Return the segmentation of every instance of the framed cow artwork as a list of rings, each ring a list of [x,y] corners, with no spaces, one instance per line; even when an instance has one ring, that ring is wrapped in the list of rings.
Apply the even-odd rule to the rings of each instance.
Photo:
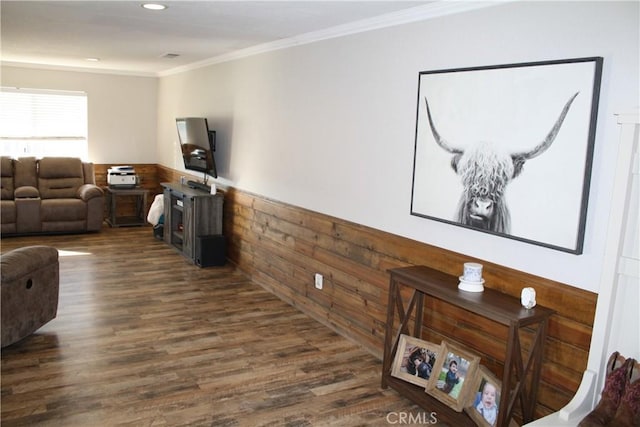
[[[411,215],[422,217],[576,254],[582,254],[603,60],[600,56],[550,61],[425,71],[419,73],[411,207]]]

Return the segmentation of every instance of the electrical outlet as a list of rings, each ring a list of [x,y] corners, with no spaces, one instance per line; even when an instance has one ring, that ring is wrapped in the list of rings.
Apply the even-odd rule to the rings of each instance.
[[[323,288],[323,275],[319,273],[316,273],[315,276],[315,285],[316,289],[322,290]]]

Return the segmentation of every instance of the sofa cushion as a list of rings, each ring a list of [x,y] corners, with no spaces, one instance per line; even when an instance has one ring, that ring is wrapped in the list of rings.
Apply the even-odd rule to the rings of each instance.
[[[37,162],[35,157],[22,157],[14,160],[14,184],[15,188],[27,186],[37,187]]]
[[[15,202],[7,200],[2,200],[0,203],[0,215],[1,221],[0,221],[3,225],[6,224],[16,224],[16,207]]]
[[[87,208],[86,203],[79,199],[74,199],[69,198],[65,199],[50,199],[42,200],[40,206],[40,218],[42,222],[62,222],[69,221],[86,220],[87,216]]]
[[[1,178],[0,182],[1,190],[1,194],[0,198],[3,200],[9,200],[13,199],[14,188],[13,169],[13,161],[10,157],[2,156],[0,166],[0,174]]]
[[[45,157],[39,161],[39,171],[38,188],[42,199],[65,198],[76,198],[78,189],[84,182],[83,168],[81,159],[77,158],[63,158]]]

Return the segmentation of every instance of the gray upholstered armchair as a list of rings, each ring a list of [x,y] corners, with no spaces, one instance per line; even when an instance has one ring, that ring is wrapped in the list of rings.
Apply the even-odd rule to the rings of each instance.
[[[59,290],[59,271],[58,252],[55,248],[44,246],[30,246],[13,250],[0,256],[0,269],[1,331],[1,346],[5,347],[26,337],[56,317],[57,313]]]

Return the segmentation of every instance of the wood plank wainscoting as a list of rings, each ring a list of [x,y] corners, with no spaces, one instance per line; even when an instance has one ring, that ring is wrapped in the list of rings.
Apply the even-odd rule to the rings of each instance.
[[[361,345],[382,360],[389,281],[388,269],[411,265],[425,265],[449,274],[459,275],[463,262],[476,261],[484,265],[485,286],[519,298],[522,287],[535,287],[538,303],[557,311],[550,321],[541,375],[536,418],[558,410],[568,403],[577,390],[587,363],[597,295],[577,288],[429,245],[231,188],[225,191],[224,225],[228,243],[227,256],[255,282],[305,313]],[[480,355],[484,364],[500,377],[503,367],[507,330],[467,312],[436,301],[429,301],[425,307],[424,323],[434,325],[436,332],[422,337],[438,344],[442,338],[465,346]],[[158,165],[157,172],[159,182],[177,181],[185,173]],[[314,273],[324,274],[324,290],[317,290],[314,286]]]

